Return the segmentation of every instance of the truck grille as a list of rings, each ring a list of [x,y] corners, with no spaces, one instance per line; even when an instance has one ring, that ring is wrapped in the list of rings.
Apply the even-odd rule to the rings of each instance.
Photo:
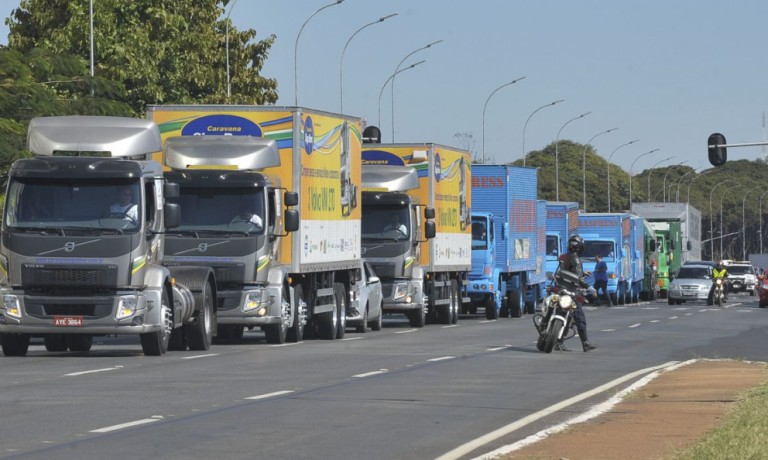
[[[370,263],[373,267],[374,271],[379,278],[387,280],[391,280],[395,278],[395,263]]]
[[[65,288],[90,287],[115,287],[117,284],[117,266],[111,265],[68,268],[58,267],[41,267],[28,264],[23,264],[21,273],[22,285],[26,287],[39,287],[50,288],[61,287]]]
[[[94,319],[107,317],[111,315],[113,310],[113,299],[109,297],[93,297],[88,299],[87,304],[81,298],[77,301],[68,302],[66,298],[58,298],[27,296],[25,299],[25,310],[29,316],[43,319],[50,318],[54,316],[82,316],[86,318]]]
[[[244,281],[244,265],[240,264],[241,265],[223,266],[219,266],[213,267],[216,281],[219,286],[226,285],[242,285]]]

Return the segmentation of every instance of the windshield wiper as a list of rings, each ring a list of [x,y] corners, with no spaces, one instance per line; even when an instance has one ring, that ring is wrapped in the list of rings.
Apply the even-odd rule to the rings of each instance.
[[[43,235],[50,234],[55,234],[59,235],[64,236],[63,230],[59,228],[49,227],[11,227],[13,231],[28,233],[35,233]]]
[[[165,232],[168,234],[182,236],[192,236],[195,238],[200,239],[199,235],[197,231],[187,230],[169,230]]]

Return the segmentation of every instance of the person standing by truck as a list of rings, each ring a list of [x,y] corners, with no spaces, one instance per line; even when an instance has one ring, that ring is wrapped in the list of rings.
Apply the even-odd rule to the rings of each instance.
[[[600,295],[601,297],[601,290],[606,299],[607,306],[613,306],[613,303],[607,289],[608,276],[607,273],[607,264],[602,260],[602,256],[598,255],[595,257],[596,263],[593,274],[594,276],[594,288],[596,292],[597,301],[596,304],[601,305]]]
[[[563,257],[560,263],[562,269],[569,271],[582,278],[584,274],[580,256],[584,249],[584,242],[580,235],[574,235],[569,238],[567,248],[568,252]],[[583,351],[587,352],[598,348],[588,341],[586,317],[581,305],[577,302],[577,307],[574,317],[578,333],[583,345]],[[559,346],[562,351],[570,351],[560,342]]]

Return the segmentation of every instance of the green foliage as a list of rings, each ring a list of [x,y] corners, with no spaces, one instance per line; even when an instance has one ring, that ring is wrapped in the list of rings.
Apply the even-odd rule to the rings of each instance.
[[[268,104],[277,101],[277,82],[273,79],[264,78],[260,74],[275,36],[251,43],[257,34],[255,30],[238,31],[229,24],[229,43],[231,98],[227,100],[226,51],[227,24],[220,18],[228,1],[200,2],[193,0],[149,0],[138,2],[131,0],[100,0],[94,3],[94,75],[119,83],[126,90],[119,100],[128,103],[135,115],[142,116],[147,104],[177,103],[209,103]],[[9,47],[24,54],[38,47],[56,54],[79,56],[85,61],[90,57],[90,26],[89,3],[63,0],[22,0],[10,19]],[[82,76],[86,76],[89,69],[83,69]]]

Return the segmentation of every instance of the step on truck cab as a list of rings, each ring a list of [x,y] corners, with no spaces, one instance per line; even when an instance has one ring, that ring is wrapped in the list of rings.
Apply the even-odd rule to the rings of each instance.
[[[495,319],[501,316],[521,317],[525,310],[525,299],[529,290],[532,303],[536,303],[545,280],[544,276],[536,277],[537,273],[542,274],[541,267],[537,265],[538,234],[537,169],[504,165],[472,164],[472,194],[473,200],[472,223],[472,268],[467,289],[471,302],[463,306],[464,311],[473,313],[479,308],[483,308],[487,319]]]
[[[629,213],[581,213],[579,217],[579,235],[584,239],[584,250],[581,256],[584,271],[594,272],[596,262],[594,257],[601,255],[608,268],[608,278],[607,289],[613,304],[624,304],[628,300],[633,298],[632,288],[638,287],[642,278],[636,280],[632,267],[637,254],[632,248],[630,240],[631,232],[631,219]],[[588,282],[594,286],[594,276],[590,276]]]
[[[412,327],[423,327],[426,322],[457,323],[461,303],[469,300],[465,295],[468,273],[471,267],[470,216],[471,197],[469,152],[435,144],[390,144],[368,143],[363,148],[362,241],[363,255],[374,268],[382,283],[384,313],[405,313]],[[365,138],[381,138],[374,134]]]
[[[360,240],[361,119],[353,117],[299,107],[217,105],[148,105],[148,117],[157,122],[165,139],[181,136],[212,137],[253,137],[260,141],[274,141],[280,161],[269,166],[249,162],[273,156],[271,144],[236,157],[219,165],[210,162],[214,156],[233,156],[232,152],[204,153],[203,164],[188,169],[219,170],[222,176],[232,174],[233,183],[245,178],[234,171],[248,169],[249,177],[260,180],[253,183],[249,193],[263,191],[262,197],[251,197],[263,205],[262,231],[252,231],[248,222],[231,222],[250,236],[235,235],[218,245],[202,244],[217,241],[205,233],[173,235],[170,241],[174,246],[166,252],[171,257],[210,257],[197,263],[213,265],[223,278],[219,287],[225,294],[219,301],[221,320],[220,332],[230,339],[239,338],[241,327],[263,327],[268,341],[275,343],[313,338],[331,340],[345,337],[346,319],[359,308],[359,283],[362,264]],[[192,182],[182,182],[182,198],[202,203],[217,193],[240,193],[225,189],[225,180],[210,176],[211,190],[187,188]],[[296,232],[288,223],[290,213],[280,208],[292,205],[298,197],[299,224]],[[206,226],[208,217],[182,214],[182,228],[186,223]],[[234,195],[230,201],[210,212],[231,212],[242,197]],[[188,241],[200,237],[196,244]]]
[[[4,300],[0,313],[0,336],[4,355],[26,355],[31,337],[42,337],[47,351],[90,351],[94,335],[138,335],[145,355],[163,355],[169,347],[208,350],[216,327],[216,286],[214,274],[210,268],[181,266],[170,268],[163,266],[163,249],[166,230],[179,224],[179,206],[165,201],[178,194],[178,186],[164,180],[160,163],[147,159],[161,150],[160,135],[157,125],[151,121],[117,117],[69,116],[36,118],[29,124],[28,147],[35,157],[14,162],[9,172],[0,248],[0,292]]]
[[[252,136],[177,136],[165,140],[163,162],[171,169],[164,174],[168,180],[179,184],[180,193],[177,199],[182,210],[180,226],[167,232],[165,248],[165,264],[169,266],[184,265],[208,266],[214,270],[218,284],[218,341],[240,341],[245,328],[261,327],[268,344],[281,344],[288,340],[301,341],[306,323],[306,305],[297,305],[292,297],[287,267],[278,263],[281,239],[291,232],[298,230],[299,220],[298,210],[290,208],[298,204],[298,194],[281,189],[279,176],[264,173],[264,169],[279,167],[280,159],[276,141]]]

